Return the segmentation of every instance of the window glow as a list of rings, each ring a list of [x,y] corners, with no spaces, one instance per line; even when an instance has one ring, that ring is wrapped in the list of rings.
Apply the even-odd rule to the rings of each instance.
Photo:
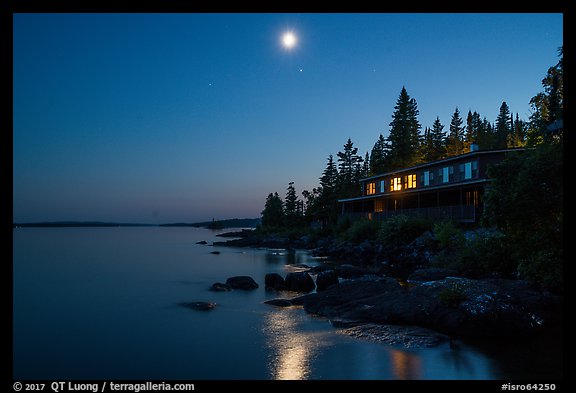
[[[401,178],[399,177],[395,178],[393,178],[390,184],[390,191],[398,191],[402,190],[402,185]]]
[[[406,178],[406,188],[408,189],[412,188],[416,188],[417,181],[416,180],[416,175],[414,174],[410,174],[412,175],[408,175],[404,178]]]
[[[423,185],[425,186],[429,186],[430,184],[430,173],[429,171],[425,171],[424,174]]]
[[[374,182],[372,182],[367,184],[367,190],[366,194],[368,195],[372,195],[376,193],[376,183]]]

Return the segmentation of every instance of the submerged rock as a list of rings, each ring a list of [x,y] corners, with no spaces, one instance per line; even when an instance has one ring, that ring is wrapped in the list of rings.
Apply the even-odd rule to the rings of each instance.
[[[253,290],[258,288],[259,286],[253,279],[252,277],[248,276],[235,276],[227,279],[225,284],[234,289],[249,290]]]
[[[210,302],[200,301],[196,301],[198,302],[187,302],[179,303],[180,306],[200,311],[208,311],[212,310],[216,307],[216,303]]]
[[[412,348],[435,347],[441,344],[450,342],[450,337],[430,329],[416,326],[383,325],[379,324],[365,323],[354,326],[345,328],[341,332],[347,335],[370,340],[389,345],[398,345],[407,348]]]
[[[220,253],[220,251],[214,251],[210,252],[210,254],[219,255]]]
[[[273,299],[271,300],[266,301],[263,303],[267,304],[280,307],[288,307],[293,306],[292,302],[288,299]]]

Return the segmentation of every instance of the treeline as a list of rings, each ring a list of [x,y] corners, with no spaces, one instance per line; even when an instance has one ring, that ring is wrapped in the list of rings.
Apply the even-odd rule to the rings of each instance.
[[[551,67],[542,82],[544,91],[533,97],[530,102],[532,113],[528,121],[520,120],[518,113],[513,114],[506,102],[502,102],[497,117],[493,123],[477,112],[469,110],[464,119],[458,107],[454,111],[447,128],[437,116],[432,125],[423,129],[418,119],[419,112],[416,100],[409,95],[403,86],[394,108],[388,138],[380,134],[371,150],[361,156],[350,137],[335,156],[329,155],[319,186],[302,192],[302,199],[298,198],[293,182],[289,183],[284,200],[277,192],[268,194],[262,216],[262,226],[275,227],[296,227],[309,224],[314,221],[322,223],[324,227],[335,224],[338,216],[338,199],[360,196],[359,179],[468,152],[473,143],[480,150],[521,147],[534,147],[549,140],[548,128],[557,120],[562,120],[563,100],[563,47],[559,51],[560,60],[556,66]]]

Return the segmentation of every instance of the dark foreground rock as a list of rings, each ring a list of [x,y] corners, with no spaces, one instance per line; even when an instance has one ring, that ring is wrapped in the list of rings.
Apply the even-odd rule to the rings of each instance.
[[[233,289],[250,290],[258,289],[259,285],[251,277],[247,276],[236,276],[226,279],[226,285]]]
[[[421,268],[423,269],[418,269],[408,276],[407,281],[417,281],[421,282],[432,281],[440,280],[451,276],[453,277],[459,275],[455,270],[442,268]]]
[[[293,272],[287,274],[285,279],[286,289],[290,291],[301,292],[309,292],[315,289],[315,284],[311,276],[306,272]]]
[[[207,241],[199,241],[195,243],[201,245],[206,245],[208,244]]]
[[[212,310],[216,307],[216,303],[210,302],[200,301],[196,301],[198,302],[187,302],[179,303],[180,306],[195,310],[202,311],[208,311]]]
[[[317,291],[322,291],[331,286],[339,283],[338,274],[335,270],[326,270],[318,273],[316,280],[316,287]]]
[[[279,274],[277,273],[268,273],[265,277],[265,289],[268,290],[275,290],[277,291],[286,289],[286,286],[284,278]]]
[[[364,323],[426,327],[445,334],[460,336],[524,336],[533,334],[547,326],[557,324],[561,318],[562,301],[560,297],[533,289],[525,281],[496,279],[486,280],[477,280],[449,277],[441,280],[430,281],[415,285],[412,289],[403,288],[395,279],[387,278],[369,281],[350,281],[331,286],[324,291],[306,295],[298,298],[307,312],[333,319],[353,321],[358,324]]]

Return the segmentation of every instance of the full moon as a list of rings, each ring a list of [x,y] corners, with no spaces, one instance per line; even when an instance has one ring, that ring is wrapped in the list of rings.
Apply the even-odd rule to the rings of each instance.
[[[283,46],[289,49],[294,47],[297,41],[297,39],[293,32],[287,32],[283,34],[282,38],[282,42]]]

